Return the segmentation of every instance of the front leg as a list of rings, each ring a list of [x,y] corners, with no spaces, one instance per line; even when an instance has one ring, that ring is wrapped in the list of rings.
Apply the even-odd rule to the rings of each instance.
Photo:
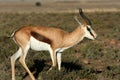
[[[57,58],[58,68],[59,72],[61,69],[61,54],[63,54],[59,52],[57,54]]]
[[[52,70],[52,67],[56,67],[56,52],[55,51],[51,49],[52,50],[49,50],[52,61],[52,66],[49,70],[49,71]]]

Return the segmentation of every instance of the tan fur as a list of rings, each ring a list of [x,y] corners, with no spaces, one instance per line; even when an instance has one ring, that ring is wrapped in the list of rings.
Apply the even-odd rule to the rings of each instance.
[[[97,35],[96,34],[92,29],[88,23],[87,25],[87,22],[90,23],[90,20],[83,14],[82,9],[79,9],[80,14],[83,19],[84,19],[85,22],[82,26],[81,23],[77,21],[79,20],[76,21],[81,25],[77,27],[74,31],[70,33],[60,29],[56,28],[45,27],[37,26],[39,27],[34,26],[22,27],[15,32],[13,36],[13,33],[12,35],[15,41],[19,46],[19,50],[13,55],[11,57],[12,76],[12,80],[15,80],[15,63],[16,59],[20,57],[20,59],[19,60],[22,65],[28,73],[30,76],[32,80],[35,80],[35,78],[28,68],[25,62],[25,58],[27,54],[30,47],[31,47],[31,44],[31,42],[34,48],[35,49],[39,49],[40,47],[43,51],[44,47],[46,51],[46,48],[50,53],[50,54],[52,61],[53,65],[51,66],[55,67],[57,62],[58,64],[58,68],[60,71],[61,67],[61,52],[65,51],[64,50],[73,46],[79,42],[85,37],[86,37],[93,40],[95,39]],[[43,45],[39,47],[38,47],[41,43]],[[33,44],[36,43],[35,45]],[[45,47],[42,46],[44,45]],[[88,27],[89,25],[89,29]],[[35,41],[37,42],[34,42]],[[51,68],[50,69],[51,71]]]
[[[41,35],[43,35],[48,38],[52,41],[51,47],[54,49],[65,47],[73,46],[75,44],[80,41],[82,35],[84,35],[84,33],[82,29],[80,28],[82,27],[77,27],[73,32],[69,33],[60,29],[56,28],[41,27],[22,27],[22,28],[15,32],[14,37],[15,41],[16,39],[17,44],[21,46],[21,47],[26,45],[29,40],[30,40],[31,32],[33,31],[40,34]]]
[[[53,61],[54,65],[53,63],[53,66],[56,66],[56,55],[55,51],[58,47],[59,48],[71,47],[79,42],[84,34],[84,33],[81,27],[77,27],[73,32],[69,33],[63,30],[57,28],[43,27],[23,27],[19,29],[15,32],[13,37],[16,42],[22,49],[22,51],[26,48],[27,45],[30,40],[31,35],[32,37],[31,32],[35,32],[41,35],[42,35],[47,38],[51,40],[52,41],[50,45],[51,45],[53,52],[53,54],[52,55],[54,60]],[[34,77],[27,67],[27,66],[24,62],[24,58],[26,57],[23,57],[27,55],[23,54],[25,53],[23,51],[21,56],[20,59],[21,60],[19,60],[24,67],[30,75],[33,80],[35,79]],[[15,71],[13,65],[14,67],[14,64],[12,59],[11,57],[12,72],[13,75],[15,75]]]

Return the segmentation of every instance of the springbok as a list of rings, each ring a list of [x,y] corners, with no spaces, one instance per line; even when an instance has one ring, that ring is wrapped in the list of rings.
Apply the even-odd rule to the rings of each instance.
[[[82,11],[82,9],[79,9],[79,12],[84,21],[84,23],[82,24],[79,22],[77,18],[76,19],[79,24],[79,25],[75,30],[70,33],[67,32],[63,30],[56,28],[44,27],[40,26],[36,26],[30,27],[31,26],[23,27],[14,32],[11,36],[15,42],[19,47],[18,51],[13,55],[11,56],[11,60],[12,76],[12,80],[15,80],[15,63],[16,59],[20,58],[19,60],[22,65],[29,74],[32,80],[35,80],[35,78],[28,68],[25,62],[26,54],[27,56],[28,51],[30,48],[36,51],[40,51],[47,50],[51,53],[50,54],[52,61],[52,67],[49,69],[51,70],[53,66],[54,68],[58,62],[58,69],[61,70],[61,55],[63,51],[73,46],[82,40],[83,40],[84,37],[86,37],[93,40],[95,39],[97,35],[96,34],[92,28],[91,29],[91,24],[90,20],[86,17]]]

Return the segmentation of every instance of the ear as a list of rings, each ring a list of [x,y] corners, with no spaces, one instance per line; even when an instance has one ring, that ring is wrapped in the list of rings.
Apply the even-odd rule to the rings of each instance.
[[[83,18],[84,22],[84,24],[91,25],[91,20],[90,22],[89,18],[87,18],[87,15],[86,17],[82,10],[83,9],[79,8],[79,13],[82,18]]]
[[[78,20],[77,16],[74,16],[74,18],[80,26],[82,25],[80,21]]]

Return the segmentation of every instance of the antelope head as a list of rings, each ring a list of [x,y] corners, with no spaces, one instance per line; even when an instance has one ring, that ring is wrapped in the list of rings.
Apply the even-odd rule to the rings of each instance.
[[[96,40],[94,39],[98,36],[97,35],[93,29],[91,27],[91,22],[84,14],[81,8],[80,7],[79,12],[80,16],[83,18],[84,22],[83,24],[80,24],[80,22],[78,23],[82,26],[81,27],[85,33],[85,37],[89,39]]]

